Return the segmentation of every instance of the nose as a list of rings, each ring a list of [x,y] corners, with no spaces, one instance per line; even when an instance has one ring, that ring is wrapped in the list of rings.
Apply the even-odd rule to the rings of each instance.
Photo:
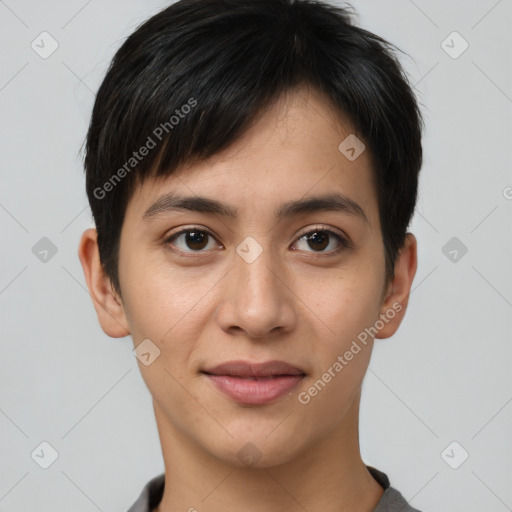
[[[277,256],[268,245],[264,247],[253,240],[248,245],[240,244],[233,256],[233,267],[224,280],[220,304],[217,311],[217,320],[222,329],[232,334],[243,332],[246,337],[253,339],[269,339],[279,333],[289,332],[294,327],[297,316],[295,312],[294,301],[295,296],[292,290],[291,276],[281,261],[277,261]]]

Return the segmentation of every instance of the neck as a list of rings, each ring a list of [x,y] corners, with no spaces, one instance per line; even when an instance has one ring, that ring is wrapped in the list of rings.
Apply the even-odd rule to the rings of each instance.
[[[383,493],[383,489],[370,474],[360,456],[358,429],[359,397],[353,403],[339,427],[320,439],[288,462],[269,467],[239,467],[231,465],[204,451],[184,432],[179,431],[170,423],[161,409],[154,403],[155,414],[161,442],[165,468],[165,487],[163,497],[155,512],[199,511],[222,512],[239,509],[249,512],[337,512],[344,510],[355,510],[363,512],[373,512]]]

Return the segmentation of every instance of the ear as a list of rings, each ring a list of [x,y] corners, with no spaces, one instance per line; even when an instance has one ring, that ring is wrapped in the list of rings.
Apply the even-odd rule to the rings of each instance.
[[[109,336],[115,338],[123,337],[130,334],[124,308],[121,299],[115,291],[110,280],[104,272],[103,267],[100,261],[96,229],[90,228],[83,233],[79,244],[78,254],[81,262],[88,287],[102,330]]]
[[[395,263],[393,280],[388,285],[380,312],[380,317],[384,326],[380,329],[375,337],[381,339],[389,338],[396,332],[404,317],[412,284],[417,268],[417,242],[415,237],[412,233],[407,233],[404,245],[400,250]]]

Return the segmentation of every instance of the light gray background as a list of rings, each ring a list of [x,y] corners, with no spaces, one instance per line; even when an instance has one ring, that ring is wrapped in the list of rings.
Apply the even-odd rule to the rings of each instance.
[[[512,95],[511,48],[512,0],[451,1],[439,0],[354,1],[361,25],[390,40],[412,57],[401,58],[423,105],[426,128],[418,208],[411,227],[419,242],[419,265],[405,322],[393,339],[377,341],[364,388],[361,415],[361,442],[364,461],[386,472],[393,483],[413,505],[427,512],[512,511],[512,345],[511,229],[512,203],[511,143]],[[79,150],[84,139],[95,94],[114,52],[137,25],[169,3],[161,0],[85,1],[0,0],[0,219],[2,239],[0,282],[1,345],[0,374],[0,511],[124,511],[136,498],[147,480],[164,470],[149,392],[141,379],[130,338],[110,339],[99,327],[76,252],[80,235],[91,223]],[[51,56],[43,60],[30,46],[42,31],[48,31],[60,46]],[[54,447],[59,457],[48,469],[42,469],[30,456],[44,440]],[[455,30],[469,43],[469,48],[455,60],[440,45]],[[42,263],[31,250],[45,236],[57,246],[57,254]],[[441,250],[455,236],[469,249],[452,262]],[[470,456],[457,470],[447,464],[459,461],[464,448]],[[461,39],[447,39],[453,53],[461,49]],[[456,448],[441,453],[455,440]]]

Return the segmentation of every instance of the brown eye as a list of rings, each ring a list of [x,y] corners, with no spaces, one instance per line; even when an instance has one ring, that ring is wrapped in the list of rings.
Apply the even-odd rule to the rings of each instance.
[[[345,248],[350,244],[341,236],[331,230],[323,229],[316,229],[306,233],[300,237],[298,241],[304,241],[306,246],[313,250],[312,252],[317,252],[336,253]],[[334,239],[335,243],[331,250],[324,250],[332,245]]]
[[[174,234],[165,240],[165,243],[173,246],[177,248],[177,252],[203,252],[207,248],[210,240],[214,240],[212,234],[207,231],[193,228],[190,228]]]
[[[318,231],[306,236],[307,243],[313,248],[317,250],[323,251],[329,244],[329,235],[324,231]]]

